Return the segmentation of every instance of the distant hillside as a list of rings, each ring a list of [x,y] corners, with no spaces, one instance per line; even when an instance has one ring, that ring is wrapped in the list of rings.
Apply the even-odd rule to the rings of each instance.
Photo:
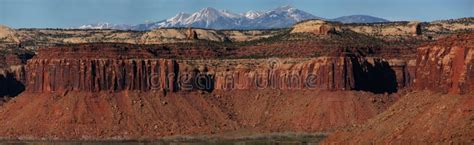
[[[365,15],[352,15],[348,16],[344,16],[333,19],[331,19],[331,21],[335,21],[345,23],[371,23],[384,22],[388,22],[390,21],[382,18],[381,18]]]

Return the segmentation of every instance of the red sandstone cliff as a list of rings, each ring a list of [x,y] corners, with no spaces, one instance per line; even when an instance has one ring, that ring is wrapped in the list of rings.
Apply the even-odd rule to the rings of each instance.
[[[434,144],[438,143],[447,144],[472,144],[474,140],[473,115],[474,117],[474,96],[473,87],[474,82],[473,61],[474,51],[473,47],[474,37],[474,33],[465,33],[449,37],[428,45],[420,47],[418,51],[417,66],[414,87],[415,91],[404,96],[385,111],[371,119],[364,125],[346,130],[339,131],[329,136],[324,142],[324,144]]]
[[[269,88],[276,89],[311,89],[334,90],[362,90],[380,93],[387,92],[391,93],[410,84],[413,75],[411,65],[403,60],[386,60],[375,58],[366,58],[354,56],[308,58],[290,59],[243,59],[221,60],[217,59],[205,60],[190,60],[162,59],[160,54],[156,55],[145,49],[137,49],[111,46],[107,45],[103,48],[99,45],[87,45],[90,47],[77,49],[65,47],[56,48],[49,50],[43,50],[34,58],[28,61],[26,68],[27,92],[77,91],[93,92],[102,91],[112,91],[135,90],[145,91],[156,90],[174,91],[183,90],[233,90]],[[95,55],[99,48],[104,55]]]
[[[92,45],[88,44],[86,49],[69,46],[41,50],[39,54],[28,61],[26,67],[26,82],[27,91],[5,105],[0,110],[0,135],[13,138],[28,136],[34,138],[44,137],[49,139],[56,137],[63,139],[100,139],[121,138],[135,139],[139,137],[150,139],[172,135],[212,134],[249,128],[254,128],[256,132],[302,131],[307,132],[328,131],[356,123],[361,123],[379,113],[392,103],[398,97],[361,92],[339,91],[343,90],[362,90],[378,92],[394,91],[399,86],[404,86],[404,82],[397,83],[397,80],[407,80],[409,75],[404,63],[396,63],[376,58],[366,58],[354,56],[305,58],[293,59],[275,59],[187,60],[167,58],[146,49],[123,47]],[[389,75],[379,75],[385,72]]]
[[[422,47],[418,49],[417,69],[416,72],[417,77],[415,81],[415,87],[418,89],[428,89],[433,91],[437,91],[457,93],[466,93],[474,90],[474,33],[468,33],[466,34],[462,34],[456,35],[440,40],[436,43],[430,44]]]

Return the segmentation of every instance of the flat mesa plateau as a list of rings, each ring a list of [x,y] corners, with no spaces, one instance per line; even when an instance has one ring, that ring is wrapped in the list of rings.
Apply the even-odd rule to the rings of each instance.
[[[345,24],[320,20],[309,20],[300,22],[289,28],[266,30],[217,30],[190,28],[157,29],[146,31],[55,29],[12,29],[5,26],[0,26],[0,133],[1,143],[58,144],[296,144],[473,144],[474,138],[474,18],[465,18],[430,22],[392,22],[361,24]]]

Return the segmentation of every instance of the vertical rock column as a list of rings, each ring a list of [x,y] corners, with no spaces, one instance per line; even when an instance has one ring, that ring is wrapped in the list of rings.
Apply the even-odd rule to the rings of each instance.
[[[176,91],[175,77],[172,76],[176,73],[176,61],[159,59],[130,59],[122,60],[100,59],[79,60],[65,59],[55,59],[51,60],[39,59],[31,59],[26,67],[28,73],[26,74],[27,86],[27,91],[34,92],[49,92],[70,90],[79,91],[95,92],[100,91],[114,91],[129,90],[146,91],[154,89],[164,89],[172,91]]]

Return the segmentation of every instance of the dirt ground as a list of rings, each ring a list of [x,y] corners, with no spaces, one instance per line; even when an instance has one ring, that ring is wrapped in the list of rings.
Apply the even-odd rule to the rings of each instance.
[[[0,109],[0,135],[8,139],[45,139],[52,140],[57,139],[80,140],[113,139],[156,139],[167,136],[186,135],[208,135],[242,131],[263,133],[276,132],[330,132],[336,129],[359,124],[380,113],[396,100],[397,95],[377,95],[365,92],[347,91],[334,92],[314,90],[283,91],[267,89],[269,90],[245,90],[202,92],[182,92],[165,94],[161,92],[132,92],[126,91],[118,93],[110,92],[91,93],[77,92],[49,93],[38,94],[24,93],[5,104]]]

